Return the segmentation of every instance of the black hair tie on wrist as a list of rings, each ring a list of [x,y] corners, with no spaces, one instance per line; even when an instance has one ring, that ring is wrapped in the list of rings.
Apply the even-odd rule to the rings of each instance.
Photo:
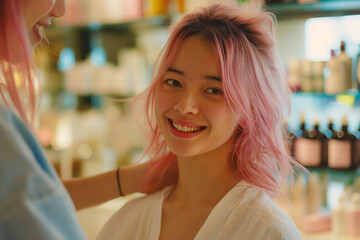
[[[117,182],[118,188],[118,189],[120,196],[123,196],[121,197],[125,196],[122,191],[120,183],[119,171],[120,169],[119,167],[116,171]]]

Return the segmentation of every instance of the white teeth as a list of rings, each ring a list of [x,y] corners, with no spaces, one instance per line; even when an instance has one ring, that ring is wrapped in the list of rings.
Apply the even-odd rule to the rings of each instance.
[[[183,132],[195,132],[200,130],[200,127],[192,127],[182,126],[173,122],[172,123],[172,124],[174,127],[176,129]]]

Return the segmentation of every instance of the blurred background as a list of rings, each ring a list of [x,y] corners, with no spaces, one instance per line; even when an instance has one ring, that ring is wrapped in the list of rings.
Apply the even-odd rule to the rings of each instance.
[[[42,91],[43,98],[37,123],[37,135],[62,179],[94,175],[138,160],[144,146],[144,138],[131,116],[129,103],[115,100],[130,98],[141,92],[149,83],[153,66],[169,35],[168,26],[186,13],[212,1],[207,0],[66,0],[67,11],[65,16],[52,24],[51,28],[47,30],[47,40],[37,48],[34,54],[39,71],[40,80],[44,83]],[[341,224],[334,220],[337,215],[332,214],[332,225],[330,213],[343,208],[348,212],[354,209],[360,210],[360,175],[358,169],[360,158],[360,96],[358,92],[360,77],[360,0],[267,0],[265,7],[277,17],[277,46],[288,75],[287,80],[292,91],[291,98],[292,110],[288,119],[284,119],[284,127],[292,138],[289,150],[293,157],[314,173],[310,176],[298,174],[293,189],[284,188],[292,207],[285,200],[278,203],[287,211],[304,233],[304,239],[345,239],[356,236],[348,232],[344,233]],[[116,201],[115,205],[108,203],[97,208],[83,211],[78,214],[91,240],[103,223],[123,202]],[[107,214],[93,216],[100,209]]]

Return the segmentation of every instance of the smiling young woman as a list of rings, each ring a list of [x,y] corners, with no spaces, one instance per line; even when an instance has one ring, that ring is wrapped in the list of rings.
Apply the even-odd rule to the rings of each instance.
[[[230,109],[226,105],[221,82],[221,74],[220,63],[213,48],[207,41],[199,37],[194,36],[188,38],[183,41],[173,62],[162,78],[155,92],[155,115],[158,126],[168,146],[175,155],[182,157],[189,157],[208,153],[222,146],[230,139],[238,125],[237,119],[233,115]],[[223,154],[230,152],[232,144],[222,147]]]
[[[303,168],[289,156],[284,148],[282,122],[289,112],[290,104],[284,70],[282,66],[275,46],[274,21],[272,14],[261,10],[261,6],[252,2],[248,4],[213,4],[186,15],[171,27],[171,35],[160,55],[152,81],[148,88],[134,100],[133,110],[144,113],[140,126],[145,129],[150,142],[144,154],[158,159],[152,162],[143,179],[155,176],[163,177],[178,169],[178,181],[175,185],[153,194],[130,201],[111,218],[100,234],[99,239],[191,239],[250,239],[254,240],[267,239],[295,240],[301,238],[300,234],[292,220],[273,202],[272,197],[281,192],[281,183],[294,175],[294,167]]]

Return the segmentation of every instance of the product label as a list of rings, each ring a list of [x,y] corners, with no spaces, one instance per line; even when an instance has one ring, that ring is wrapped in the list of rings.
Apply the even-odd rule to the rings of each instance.
[[[295,144],[295,156],[296,160],[304,166],[319,166],[321,162],[321,140],[312,140],[301,138],[297,140]]]
[[[330,139],[328,143],[328,163],[329,167],[333,168],[337,168],[344,169],[350,168],[351,164],[351,142],[349,141],[342,141],[338,140]]]

